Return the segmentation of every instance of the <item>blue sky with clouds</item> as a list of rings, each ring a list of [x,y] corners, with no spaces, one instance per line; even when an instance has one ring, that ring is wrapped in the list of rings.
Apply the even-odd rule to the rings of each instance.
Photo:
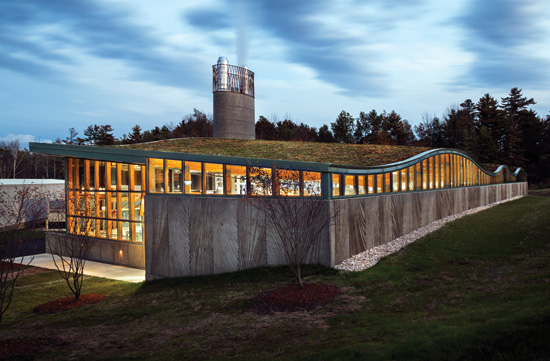
[[[414,125],[421,121],[423,112],[442,116],[449,107],[469,98],[476,101],[486,92],[499,99],[506,96],[512,87],[522,88],[525,95],[538,101],[533,108],[544,117],[550,113],[550,2],[543,0],[459,0],[451,2],[436,0],[369,0],[308,1],[196,0],[155,2],[143,0],[0,0],[0,106],[2,113],[0,140],[19,138],[23,142],[64,138],[72,126],[81,134],[89,124],[112,124],[117,136],[128,133],[133,125],[140,124],[143,129],[179,122],[196,108],[207,113],[212,113],[211,68],[220,54],[228,57],[231,64],[246,65],[255,73],[256,115],[286,117],[316,127],[332,122],[343,108],[357,117],[360,111],[396,111]]]

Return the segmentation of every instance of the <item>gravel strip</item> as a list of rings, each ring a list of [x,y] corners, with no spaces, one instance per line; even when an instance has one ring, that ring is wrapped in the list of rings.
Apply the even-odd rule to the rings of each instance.
[[[396,252],[420,238],[427,235],[432,232],[436,231],[447,223],[467,215],[476,213],[494,206],[503,203],[517,199],[522,197],[515,197],[503,201],[465,211],[430,223],[407,234],[385,244],[370,249],[361,253],[357,254],[337,265],[334,268],[347,271],[362,271],[375,265],[382,258]]]

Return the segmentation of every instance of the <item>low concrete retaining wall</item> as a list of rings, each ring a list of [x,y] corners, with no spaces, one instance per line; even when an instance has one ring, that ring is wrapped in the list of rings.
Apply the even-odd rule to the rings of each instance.
[[[142,269],[145,269],[145,263],[144,246],[141,244],[135,244],[120,242],[97,238],[94,238],[95,243],[90,253],[88,259],[118,265]],[[46,233],[46,252],[51,254],[51,249],[50,245],[59,242],[61,237],[67,237],[67,234],[57,233]]]
[[[145,267],[147,280],[165,277],[214,274],[268,265],[285,264],[284,256],[266,227],[265,215],[239,198],[160,196],[146,196],[145,223]],[[392,240],[436,220],[470,209],[490,204],[514,197],[527,195],[527,182],[474,187],[388,194],[327,201],[327,207],[338,207],[340,211],[334,225],[322,235],[309,256],[308,263],[333,266],[355,254]]]
[[[379,245],[384,244],[436,220],[471,209],[487,205],[515,197],[527,195],[527,182],[514,183],[428,191],[384,194],[379,196],[332,200],[340,209],[339,215],[331,232],[331,267],[354,255]]]

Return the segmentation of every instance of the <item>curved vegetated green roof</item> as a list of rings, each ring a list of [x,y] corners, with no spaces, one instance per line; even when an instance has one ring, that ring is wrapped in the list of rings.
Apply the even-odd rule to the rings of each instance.
[[[431,149],[427,147],[360,144],[321,143],[311,142],[252,140],[205,138],[181,138],[145,143],[117,146],[119,148],[175,152],[228,156],[312,162],[316,162],[343,165],[355,167],[363,167],[381,165],[404,160]]]

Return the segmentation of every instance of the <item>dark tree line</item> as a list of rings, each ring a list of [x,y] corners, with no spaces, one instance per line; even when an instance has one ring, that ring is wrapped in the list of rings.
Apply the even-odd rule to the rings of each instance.
[[[303,123],[298,124],[288,119],[276,122],[272,122],[261,115],[256,125],[256,139],[275,140],[319,142],[334,142],[356,144],[364,143],[394,145],[410,145],[414,143],[414,136],[410,124],[394,111],[390,113],[383,112],[379,114],[374,110],[368,113],[361,112],[357,119],[343,109],[334,122],[329,125],[324,125],[318,130]]]
[[[417,137],[417,144],[433,147],[445,147],[463,149],[483,163],[497,163],[525,167],[531,182],[541,182],[546,179],[550,178],[550,115],[544,119],[539,117],[529,106],[535,104],[534,99],[523,96],[520,89],[513,87],[507,97],[501,98],[500,102],[487,93],[476,103],[469,99],[457,106],[450,108],[441,121],[438,117],[425,115],[423,120],[415,129]]]
[[[0,142],[0,178],[15,178],[24,179],[22,178],[37,179],[47,178],[56,179],[64,179],[64,159],[60,157],[31,153],[28,149],[20,149],[20,145],[18,140],[4,142]]]

